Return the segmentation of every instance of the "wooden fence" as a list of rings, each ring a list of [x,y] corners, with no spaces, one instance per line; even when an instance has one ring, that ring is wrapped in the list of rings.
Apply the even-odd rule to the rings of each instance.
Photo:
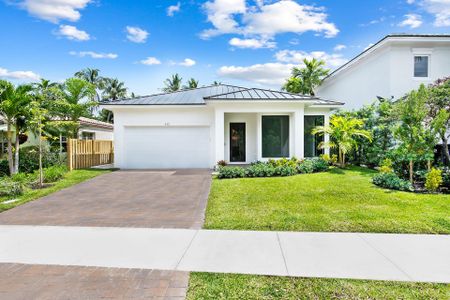
[[[113,163],[114,159],[113,141],[101,140],[87,140],[69,139],[67,146],[67,158],[68,166],[69,170],[78,169],[89,168],[95,166],[109,164]]]

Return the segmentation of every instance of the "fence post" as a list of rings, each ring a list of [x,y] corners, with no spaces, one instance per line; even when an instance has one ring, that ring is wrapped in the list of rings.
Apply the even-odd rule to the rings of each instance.
[[[67,141],[67,159],[68,167],[69,171],[73,170],[72,157],[72,147],[71,143],[72,141],[73,140],[69,139]]]

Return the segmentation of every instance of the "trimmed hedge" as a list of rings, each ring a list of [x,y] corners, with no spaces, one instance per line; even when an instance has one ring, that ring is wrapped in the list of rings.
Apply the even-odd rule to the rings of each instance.
[[[391,172],[392,173],[382,173],[376,174],[373,178],[373,183],[381,187],[391,189],[403,191],[414,191],[414,189],[412,185],[409,181],[405,180],[402,179],[395,174]]]
[[[219,169],[218,178],[222,179],[229,178],[258,177],[288,176],[300,174],[326,171],[329,167],[328,162],[321,158],[308,158],[303,160],[299,160],[295,158],[290,159],[282,158],[284,159],[274,160],[272,159],[267,162],[259,162],[253,163],[247,168],[228,166],[220,166]]]

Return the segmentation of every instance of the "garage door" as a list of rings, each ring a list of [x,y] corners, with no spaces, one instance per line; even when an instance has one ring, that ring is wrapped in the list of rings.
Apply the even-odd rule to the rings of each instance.
[[[209,127],[126,127],[124,134],[124,150],[126,168],[210,168],[210,132]]]

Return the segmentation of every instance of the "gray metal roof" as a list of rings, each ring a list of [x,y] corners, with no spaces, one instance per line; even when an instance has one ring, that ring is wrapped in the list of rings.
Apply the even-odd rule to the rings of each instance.
[[[343,103],[328,100],[320,99],[316,97],[296,94],[286,92],[257,88],[247,88],[230,85],[221,84],[197,88],[181,90],[176,92],[156,94],[129,99],[122,99],[114,101],[104,101],[100,105],[203,105],[210,100],[230,100],[259,101],[263,100],[272,101],[286,100],[297,101],[314,101],[314,104],[322,105],[326,104],[331,105],[342,105]]]

